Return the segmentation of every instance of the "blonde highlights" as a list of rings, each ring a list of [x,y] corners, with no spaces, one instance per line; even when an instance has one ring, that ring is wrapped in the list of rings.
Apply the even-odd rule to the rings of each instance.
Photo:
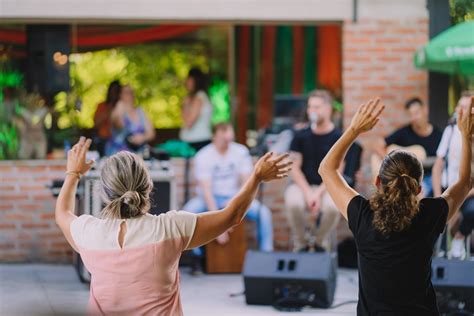
[[[102,197],[106,204],[105,208],[102,211],[102,217],[107,218],[131,218],[140,216],[146,213],[150,208],[150,200],[149,195],[153,187],[152,181],[148,171],[145,166],[142,159],[133,153],[122,151],[108,158],[101,169],[101,179]]]

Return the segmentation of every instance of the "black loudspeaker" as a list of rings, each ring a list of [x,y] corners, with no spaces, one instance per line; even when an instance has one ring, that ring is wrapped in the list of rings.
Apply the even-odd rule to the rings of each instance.
[[[277,252],[273,253],[253,251],[249,250],[246,255],[243,272],[246,300],[247,304],[283,306],[310,306],[322,308],[327,308],[332,305],[335,293],[337,264],[334,256],[328,253],[297,253]]]
[[[474,261],[449,260],[442,258],[434,258],[432,264],[432,283],[436,292],[439,309],[441,313],[451,313],[453,312],[468,313],[468,315],[474,315]]]
[[[27,25],[27,58],[28,62],[27,73],[27,87],[28,91],[49,95],[53,95],[61,91],[69,91],[70,86],[69,75],[69,55],[71,51],[70,36],[70,27],[67,25]]]

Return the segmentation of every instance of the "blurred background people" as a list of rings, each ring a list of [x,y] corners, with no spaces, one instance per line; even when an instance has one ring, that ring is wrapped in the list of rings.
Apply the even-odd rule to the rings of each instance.
[[[182,141],[186,142],[197,151],[211,142],[212,132],[211,133],[212,106],[207,93],[207,77],[199,68],[192,68],[189,72],[186,82],[186,88],[189,93],[183,102],[182,112],[183,126],[180,132],[180,137]]]
[[[122,150],[137,152],[141,152],[145,144],[154,139],[155,135],[155,131],[151,123],[144,113],[143,109],[135,104],[135,99],[133,90],[130,85],[124,85],[121,89],[120,98],[111,114],[111,137],[106,145],[106,154],[111,155]]]
[[[18,155],[20,159],[45,159],[47,152],[47,140],[44,128],[44,120],[49,111],[44,99],[38,94],[24,94],[21,98],[22,107],[20,109],[18,114],[15,118],[15,123],[18,129],[20,137],[20,146]]]
[[[97,149],[100,155],[104,157],[105,151],[105,146],[107,142],[110,138],[112,134],[111,129],[111,115],[114,108],[120,97],[121,86],[118,80],[116,80],[111,82],[108,88],[106,98],[104,102],[98,104],[96,111],[94,115],[94,125],[97,130],[97,137],[96,141]]]
[[[398,129],[384,139],[381,139],[375,142],[375,151],[380,157],[384,157],[387,153],[387,147],[394,144],[403,147],[404,150],[413,151],[409,147],[416,145],[420,145],[424,151],[423,156],[427,157],[422,160],[424,168],[424,176],[422,186],[423,187],[422,194],[424,197],[433,195],[431,181],[431,171],[442,134],[438,128],[429,122],[428,106],[417,96],[406,101],[405,106],[406,113],[409,118],[409,124]],[[420,159],[420,155],[414,152]]]
[[[324,90],[315,90],[309,94],[307,106],[307,114],[310,121],[310,126],[296,132],[290,146],[294,167],[291,172],[292,183],[287,188],[284,195],[285,205],[293,239],[293,248],[294,252],[303,251],[318,251],[329,250],[330,246],[329,234],[336,228],[340,218],[339,213],[333,201],[328,194],[320,176],[316,171],[324,157],[332,146],[342,134],[335,126],[331,119],[333,109],[332,105],[333,99],[329,92]],[[310,239],[306,238],[305,232],[308,227],[310,231]],[[309,214],[310,220],[306,220]]]
[[[455,183],[459,179],[460,157],[462,142],[461,132],[456,123],[456,119],[461,109],[466,112],[471,102],[471,98],[474,93],[467,91],[462,93],[455,110],[454,116],[450,123],[444,130],[441,141],[437,150],[437,157],[433,169],[432,179],[434,196],[436,197],[441,196],[444,190]],[[461,215],[460,223],[458,227],[453,227],[452,231],[454,235],[448,255],[451,258],[460,259],[464,259],[466,255],[466,246],[465,241],[467,236],[469,236],[474,228],[474,189],[471,189],[465,201],[462,205],[459,212],[455,215]]]
[[[195,157],[194,164],[195,178],[198,183],[198,195],[186,203],[183,209],[188,212],[199,213],[218,210],[224,208],[250,175],[253,168],[252,159],[247,148],[240,144],[234,142],[234,131],[231,123],[220,123],[214,126],[212,143],[202,148]],[[259,247],[261,251],[273,251],[273,239],[272,216],[270,209],[254,199],[245,217],[256,222]],[[202,248],[195,248],[193,252],[192,274],[198,274],[201,270]],[[227,231],[216,239],[219,243],[224,244],[230,239]]]

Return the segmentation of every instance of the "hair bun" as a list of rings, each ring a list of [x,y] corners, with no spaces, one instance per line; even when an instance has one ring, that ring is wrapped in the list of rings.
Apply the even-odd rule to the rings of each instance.
[[[126,191],[121,197],[122,200],[124,204],[125,204],[132,207],[137,206],[140,204],[140,196],[138,192],[136,191]]]

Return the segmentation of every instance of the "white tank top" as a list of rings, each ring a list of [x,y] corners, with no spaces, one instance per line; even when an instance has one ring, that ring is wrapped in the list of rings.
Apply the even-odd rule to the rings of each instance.
[[[183,127],[180,131],[180,136],[181,140],[189,143],[205,141],[210,140],[212,137],[211,127],[212,111],[212,105],[207,95],[204,91],[198,91],[195,97],[200,99],[202,103],[201,109],[199,115],[197,119],[191,128],[187,128]]]

